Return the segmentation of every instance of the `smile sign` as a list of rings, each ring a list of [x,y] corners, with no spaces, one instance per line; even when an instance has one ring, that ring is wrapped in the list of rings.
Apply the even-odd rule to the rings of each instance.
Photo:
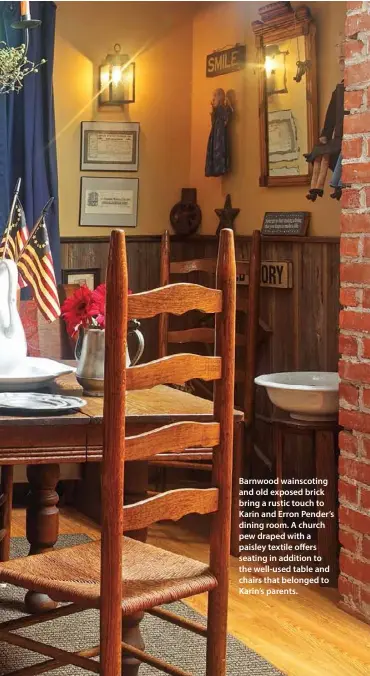
[[[246,46],[237,44],[235,47],[215,52],[206,56],[206,77],[214,77],[243,69],[245,65],[246,57]]]

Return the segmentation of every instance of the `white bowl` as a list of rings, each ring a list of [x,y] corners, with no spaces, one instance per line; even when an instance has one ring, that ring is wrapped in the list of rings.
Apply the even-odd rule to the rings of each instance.
[[[265,387],[272,403],[279,408],[289,412],[292,418],[304,420],[332,420],[336,418],[339,407],[339,374],[335,372],[305,371],[307,372],[286,372],[262,375],[255,378],[255,383]]]

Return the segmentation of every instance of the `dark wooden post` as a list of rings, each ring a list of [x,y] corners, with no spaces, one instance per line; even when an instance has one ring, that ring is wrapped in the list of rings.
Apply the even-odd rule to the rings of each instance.
[[[113,230],[111,236],[107,275],[106,345],[105,360],[104,417],[104,432],[102,472],[102,522],[101,577],[100,632],[101,651],[100,656],[101,673],[105,676],[117,676],[121,673],[122,655],[121,647],[122,639],[122,611],[121,607],[122,585],[122,551],[125,431],[126,373],[127,322],[128,312],[128,283],[125,236],[122,230]]]
[[[233,453],[233,421],[235,357],[236,295],[236,270],[233,232],[229,229],[223,229],[220,234],[216,281],[217,288],[223,292],[223,308],[221,313],[216,315],[216,340],[215,351],[217,355],[222,357],[222,374],[220,380],[215,381],[214,412],[215,420],[220,422],[220,444],[214,452],[212,479],[213,485],[219,488],[219,500],[218,511],[212,516],[210,544],[210,566],[218,581],[218,587],[209,594],[207,648],[207,676],[226,676],[226,652],[227,618],[230,546],[232,473]]]

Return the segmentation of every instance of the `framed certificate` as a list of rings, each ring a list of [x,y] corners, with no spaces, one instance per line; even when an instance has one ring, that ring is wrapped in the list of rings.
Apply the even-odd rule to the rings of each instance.
[[[117,227],[136,227],[137,223],[138,188],[139,179],[126,178],[98,177],[91,177],[83,176],[81,179],[80,202],[80,218],[79,225],[92,227],[96,226]]]
[[[80,166],[81,170],[102,171],[138,171],[139,144],[139,123],[133,122],[92,122],[81,122],[81,157]]]

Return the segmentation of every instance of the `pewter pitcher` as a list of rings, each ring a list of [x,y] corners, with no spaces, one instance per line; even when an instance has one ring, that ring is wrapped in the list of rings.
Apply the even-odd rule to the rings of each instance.
[[[104,388],[104,370],[105,348],[105,330],[96,328],[88,328],[80,331],[76,347],[75,353],[78,364],[76,372],[76,377],[78,381],[82,386],[86,395],[93,396],[103,396]],[[128,348],[126,348],[126,367],[134,366],[138,361],[142,355],[144,350],[144,338],[141,332],[138,328],[140,325],[137,320],[131,320],[128,325],[128,335],[133,334],[137,337],[138,347],[134,358],[130,359]]]

